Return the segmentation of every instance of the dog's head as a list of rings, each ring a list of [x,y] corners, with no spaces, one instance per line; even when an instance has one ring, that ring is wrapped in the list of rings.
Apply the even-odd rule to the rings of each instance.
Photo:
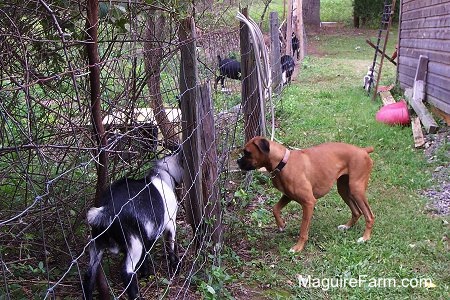
[[[270,151],[270,141],[263,137],[258,136],[251,139],[245,146],[242,150],[243,156],[236,161],[240,169],[247,171],[254,170],[259,168],[265,166],[268,159],[268,155]]]

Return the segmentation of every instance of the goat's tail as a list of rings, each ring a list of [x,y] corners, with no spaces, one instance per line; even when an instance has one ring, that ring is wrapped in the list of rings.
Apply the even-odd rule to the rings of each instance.
[[[93,207],[91,208],[90,208],[87,214],[87,218],[88,224],[92,226],[103,227],[108,227],[111,222],[111,218],[109,213],[105,213],[105,207]]]
[[[220,55],[217,55],[219,66],[222,60]]]

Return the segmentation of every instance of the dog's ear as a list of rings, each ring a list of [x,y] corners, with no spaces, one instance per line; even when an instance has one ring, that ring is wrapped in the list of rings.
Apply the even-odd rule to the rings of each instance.
[[[260,140],[255,143],[255,144],[259,149],[262,152],[268,154],[270,150],[270,144],[268,140],[264,138],[261,138]]]

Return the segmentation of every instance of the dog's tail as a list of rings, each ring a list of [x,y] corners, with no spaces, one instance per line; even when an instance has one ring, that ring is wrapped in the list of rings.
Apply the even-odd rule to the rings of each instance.
[[[374,147],[370,146],[370,147],[363,148],[363,150],[364,150],[368,153],[372,153],[374,151]]]
[[[94,227],[100,227],[105,228],[109,226],[111,222],[111,215],[105,212],[105,207],[91,207],[87,213],[87,218],[88,224]]]

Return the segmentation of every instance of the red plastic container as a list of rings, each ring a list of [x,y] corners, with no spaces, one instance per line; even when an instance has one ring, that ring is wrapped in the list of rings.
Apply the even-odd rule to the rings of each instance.
[[[376,121],[391,125],[408,125],[410,122],[410,118],[406,102],[402,99],[401,101],[391,104],[385,106],[380,109],[376,114]]]

